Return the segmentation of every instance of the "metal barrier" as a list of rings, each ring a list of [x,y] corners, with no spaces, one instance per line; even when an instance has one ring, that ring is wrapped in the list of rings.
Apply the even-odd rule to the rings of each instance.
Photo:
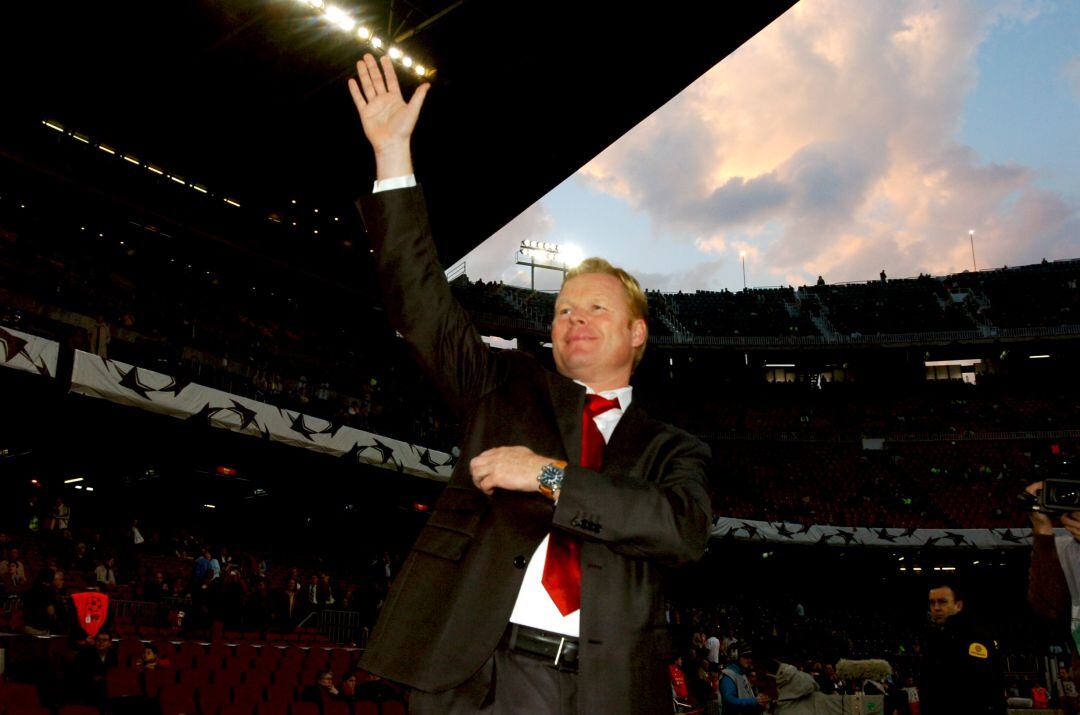
[[[345,644],[354,644],[359,647],[367,647],[368,629],[364,623],[360,612],[350,611],[322,610],[318,612],[318,627],[320,631],[328,636],[334,643]]]
[[[114,599],[109,600],[109,609],[113,619],[123,618],[128,619],[135,625],[151,626],[157,625],[164,620],[168,608],[166,604],[154,602],[145,602]]]
[[[13,612],[22,608],[22,604],[21,597],[15,593],[4,598],[2,602],[2,613],[5,615],[11,615]]]

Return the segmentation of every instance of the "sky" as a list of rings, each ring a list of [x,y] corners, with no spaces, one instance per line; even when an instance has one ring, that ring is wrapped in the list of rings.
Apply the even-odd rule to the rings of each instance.
[[[464,258],[469,277],[528,286],[528,270],[514,264],[521,239],[571,245],[587,255],[600,255],[634,273],[646,288],[667,291],[742,289],[744,260],[748,287],[813,284],[819,275],[831,283],[876,279],[882,269],[892,278],[957,272],[973,268],[969,231],[974,231],[975,262],[979,269],[1080,257],[1080,3],[1073,0],[803,0],[598,155]],[[537,288],[556,289],[561,275],[537,270]]]

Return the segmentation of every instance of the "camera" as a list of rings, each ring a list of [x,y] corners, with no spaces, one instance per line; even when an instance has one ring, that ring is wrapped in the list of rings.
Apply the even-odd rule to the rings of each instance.
[[[1075,512],[1080,512],[1080,480],[1056,478],[1058,479],[1046,479],[1042,489],[1034,499],[1033,510],[1045,513],[1055,514]]]

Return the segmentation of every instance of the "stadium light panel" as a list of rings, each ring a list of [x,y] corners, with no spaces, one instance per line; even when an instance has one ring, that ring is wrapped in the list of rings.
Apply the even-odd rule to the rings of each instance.
[[[426,73],[426,68],[422,65],[416,65],[414,70],[417,75],[423,77]]]
[[[85,491],[89,492],[93,492],[94,491],[94,487],[90,486],[86,486],[85,489]]]
[[[153,173],[160,175],[164,175],[164,171],[152,165],[147,165],[146,168]]]
[[[64,480],[64,484],[72,484],[84,481],[84,477],[75,477]]]
[[[135,165],[141,165],[140,161],[136,158],[131,156],[126,155],[122,155],[122,158],[126,161]]]
[[[383,41],[377,36],[372,36],[371,41],[371,46],[377,49],[383,47]]]
[[[796,364],[792,363],[766,363],[764,367],[775,368],[794,368]]]
[[[90,144],[89,138],[85,136],[75,132],[71,132],[70,136],[78,141],[86,144]]]
[[[362,25],[357,28],[356,33],[359,39],[367,41],[372,35],[371,30],[365,26]]]
[[[235,207],[240,207],[240,204],[234,200],[229,198],[224,199],[225,203],[226,203]]]
[[[173,175],[169,175],[168,178],[173,181],[179,184],[187,186],[183,178]]]
[[[99,144],[98,147],[101,151],[111,155],[115,155],[117,153],[113,149],[103,144]]]
[[[401,61],[402,65],[408,68],[413,66],[413,59],[409,56],[402,56]]]
[[[1047,354],[1042,354],[1038,355],[1028,355],[1029,359],[1049,359],[1051,356]]]
[[[398,60],[402,58],[403,54],[399,48],[391,46],[388,51],[389,56],[394,60]]]
[[[47,120],[43,120],[43,124],[48,127],[52,129],[62,133],[65,131],[62,126],[54,122]]]
[[[201,193],[206,194],[209,192],[206,188],[196,184],[192,184],[191,187],[192,188],[197,191]]]

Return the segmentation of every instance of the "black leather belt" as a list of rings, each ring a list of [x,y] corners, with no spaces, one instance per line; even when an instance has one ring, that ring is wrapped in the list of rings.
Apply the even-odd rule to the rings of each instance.
[[[579,639],[526,626],[511,623],[506,630],[499,645],[510,651],[546,661],[550,666],[564,672],[578,672]]]

